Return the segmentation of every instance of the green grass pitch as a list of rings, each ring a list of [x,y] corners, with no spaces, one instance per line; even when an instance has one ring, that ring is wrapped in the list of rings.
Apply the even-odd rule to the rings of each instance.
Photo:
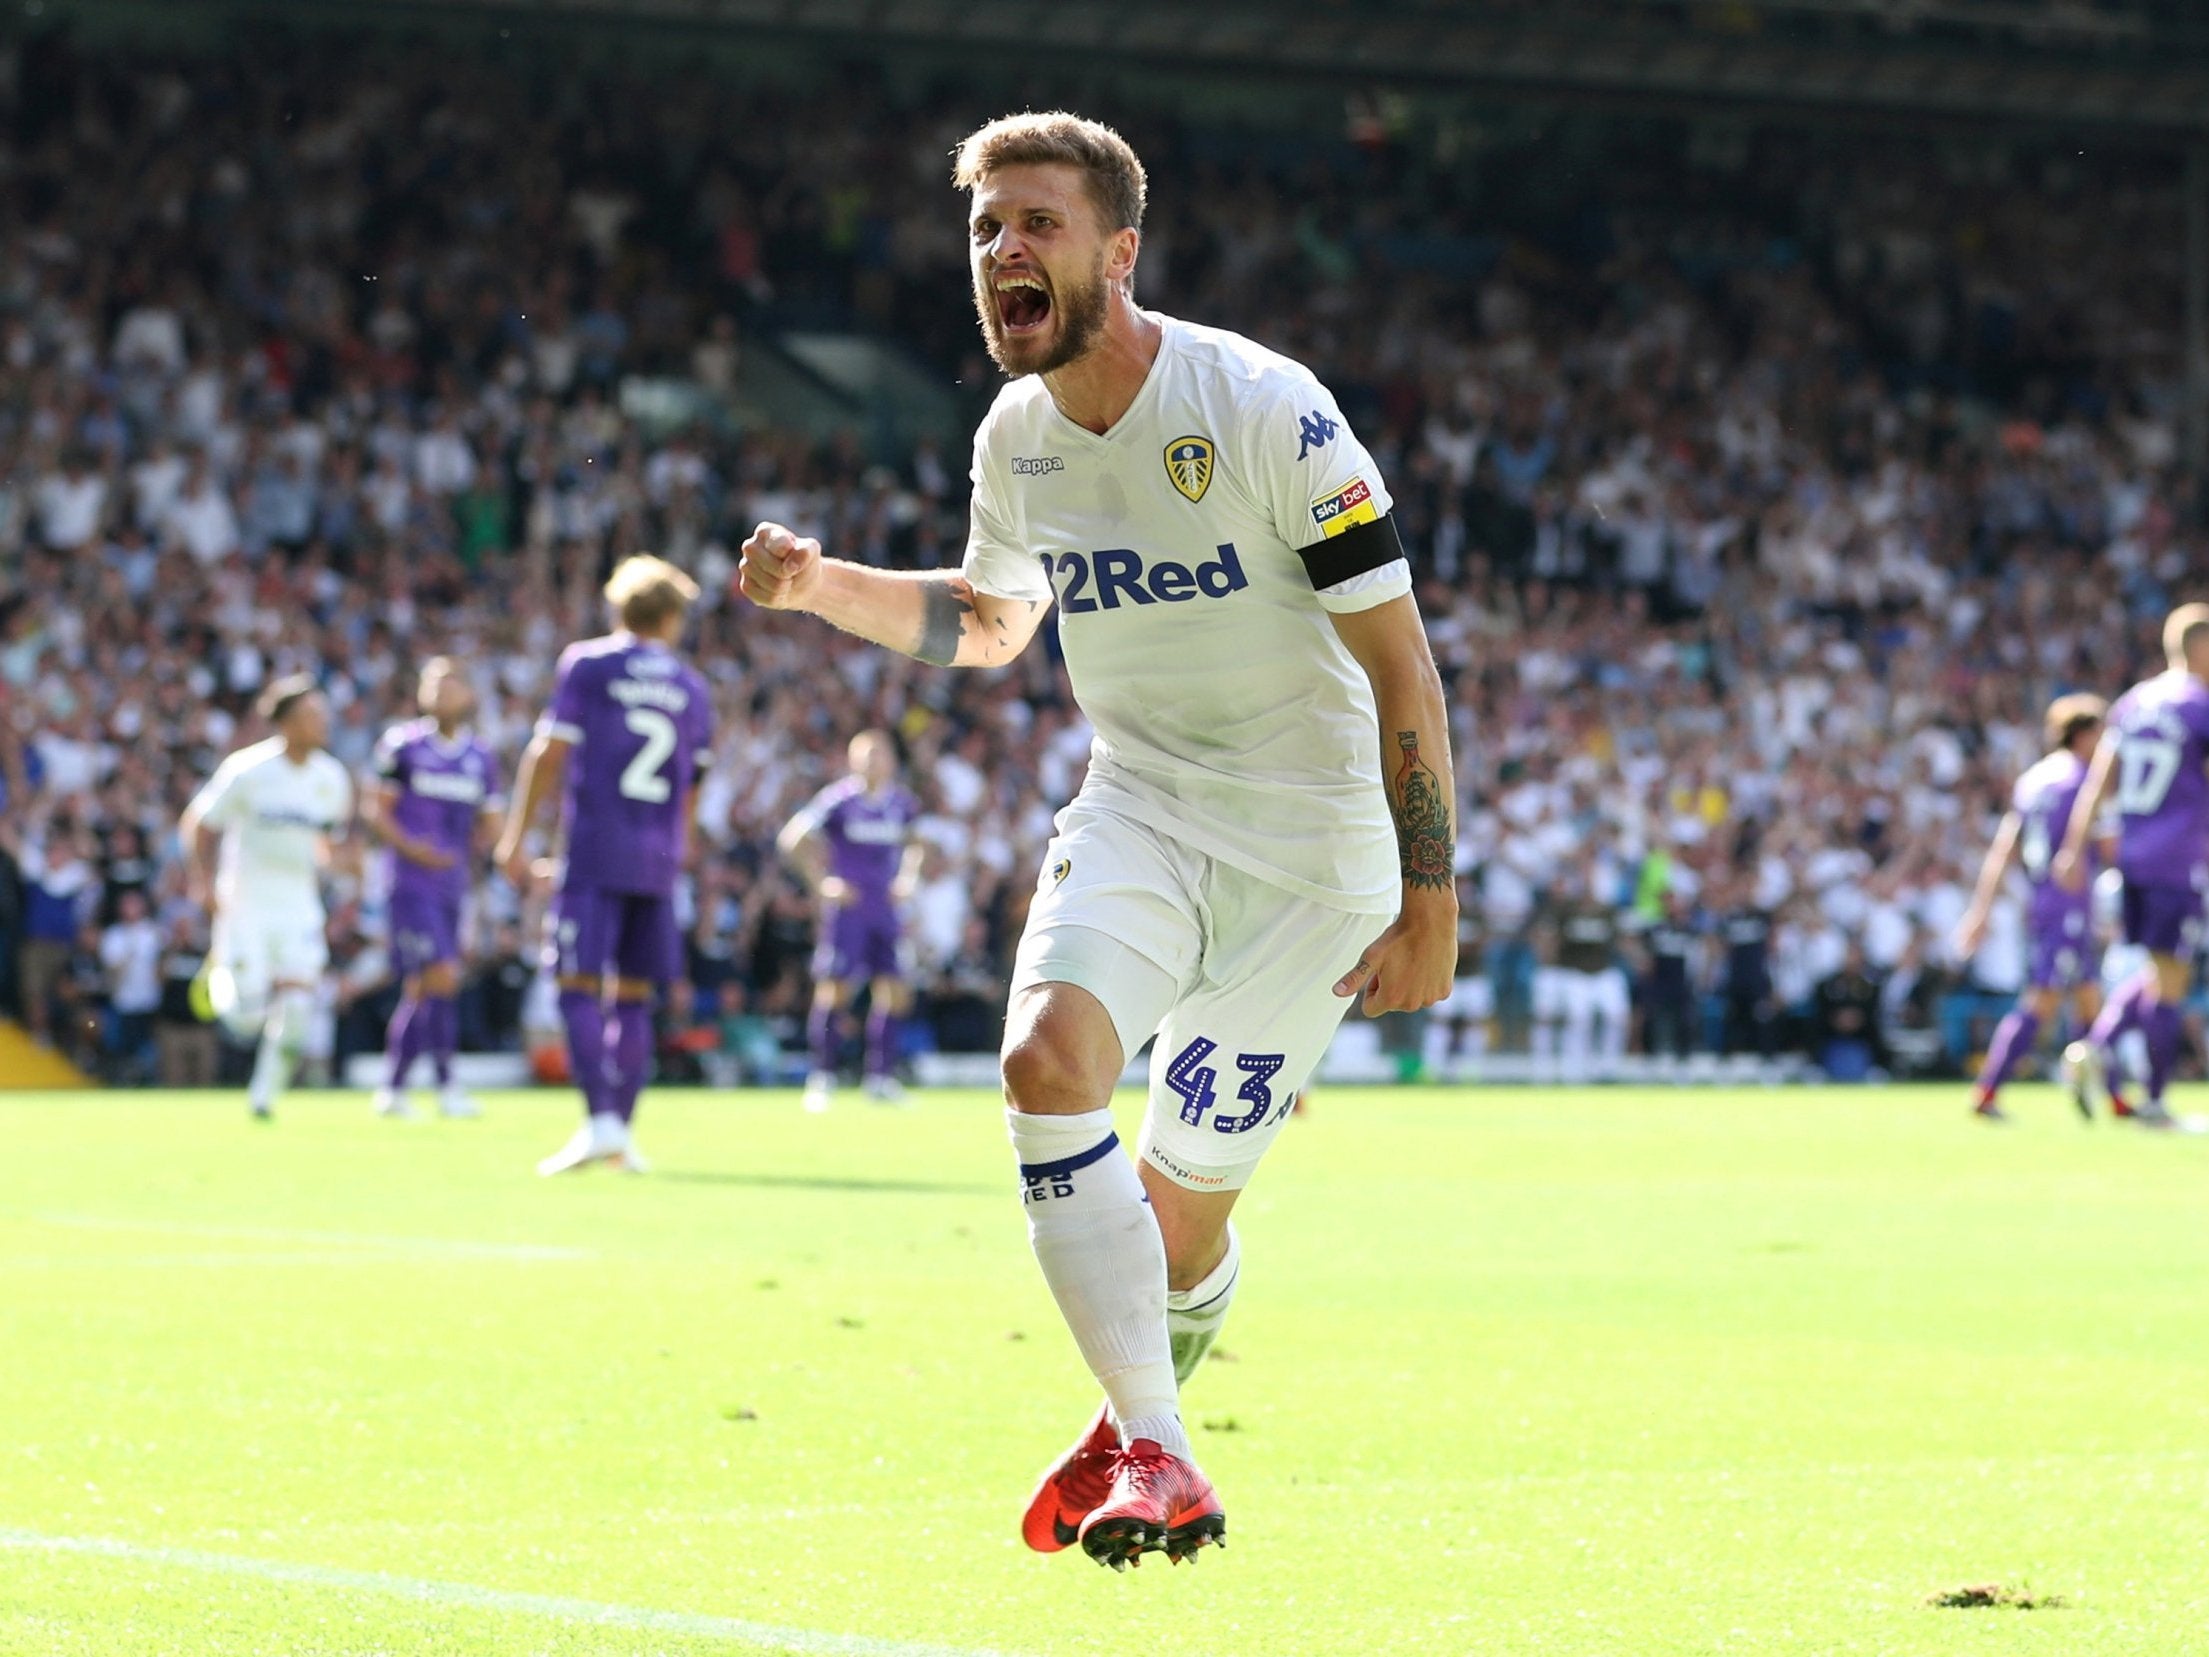
[[[1967,1121],[1962,1091],[1323,1091],[1285,1134],[1243,1207],[1244,1285],[1218,1355],[1187,1393],[1198,1450],[1227,1502],[1230,1551],[1123,1575],[1020,1548],[1015,1521],[1036,1470],[1086,1421],[1093,1395],[1029,1257],[998,1111],[976,1093],[806,1117],[791,1094],[649,1096],[639,1128],[652,1176],[533,1177],[573,1120],[556,1095],[493,1096],[484,1122],[375,1121],[360,1095],[295,1096],[262,1128],[229,1096],[0,1096],[0,1653],[61,1657],[830,1652],[856,1657],[1159,1652],[1195,1657],[2018,1653],[2179,1657],[2209,1645],[2209,1141],[2080,1126],[2050,1089],[2018,1088],[2012,1131]],[[2062,1598],[2060,1608],[1936,1609],[1929,1594],[1984,1582]]]

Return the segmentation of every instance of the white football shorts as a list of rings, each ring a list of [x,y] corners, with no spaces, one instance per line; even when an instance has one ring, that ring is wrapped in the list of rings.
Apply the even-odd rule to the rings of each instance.
[[[218,914],[211,941],[211,957],[218,970],[210,986],[217,1013],[228,1022],[237,1019],[256,1024],[277,984],[317,985],[329,964],[324,917],[319,909],[288,905],[271,909],[225,907]]]
[[[1278,1132],[1351,1003],[1331,989],[1392,917],[1342,910],[1297,896],[1125,817],[1076,805],[1061,812],[1013,968],[1011,991],[1053,981],[1078,985],[1102,1001],[1131,1056],[1155,1033],[1140,1155],[1176,1183],[1195,1190],[1241,1189]]]
[[[1597,1018],[1624,1022],[1631,1010],[1631,992],[1625,973],[1615,966],[1595,973],[1556,966],[1537,969],[1532,992],[1532,1012],[1538,1020],[1560,1019],[1568,1024],[1581,1025]]]

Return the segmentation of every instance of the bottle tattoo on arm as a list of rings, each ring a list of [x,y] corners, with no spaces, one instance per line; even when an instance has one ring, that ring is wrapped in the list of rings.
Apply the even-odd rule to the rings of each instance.
[[[1408,730],[1396,733],[1403,759],[1389,786],[1389,799],[1397,830],[1403,881],[1410,886],[1426,889],[1445,888],[1451,884],[1454,852],[1450,805],[1443,794],[1436,773],[1420,759],[1417,732]]]

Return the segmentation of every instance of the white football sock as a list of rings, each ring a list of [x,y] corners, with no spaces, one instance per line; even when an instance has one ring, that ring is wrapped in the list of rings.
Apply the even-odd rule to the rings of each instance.
[[[1553,1018],[1538,1018],[1531,1024],[1530,1051],[1534,1076],[1537,1081],[1555,1081],[1558,1077],[1558,1058],[1560,1039],[1560,1022]]]
[[[1451,1056],[1451,1028],[1446,1018],[1430,1016],[1425,1022],[1421,1035],[1421,1047],[1422,1061],[1429,1073],[1438,1072]]]
[[[1110,1402],[1126,1443],[1148,1437],[1176,1455],[1189,1455],[1188,1439],[1180,1421],[1173,1357],[1167,1329],[1166,1262],[1162,1239],[1133,1164],[1120,1149],[1109,1109],[1069,1115],[1040,1115],[1007,1110],[1009,1131],[1020,1167],[1033,1250],[1069,1329]]]
[[[1560,1043],[1561,1054],[1560,1073],[1563,1080],[1570,1082],[1583,1082],[1588,1078],[1593,1047],[1592,1033],[1593,1007],[1584,1001],[1577,1000],[1568,1010],[1562,1024]]]
[[[310,993],[299,989],[284,989],[273,996],[267,1017],[262,1026],[259,1046],[249,1088],[250,1097],[257,1106],[267,1106],[289,1082],[314,1010]]]
[[[1621,1019],[1607,1022],[1599,1056],[1599,1069],[1604,1076],[1614,1078],[1618,1075],[1626,1055],[1629,1037],[1627,1026]]]
[[[1189,1290],[1170,1290],[1167,1296],[1167,1322],[1177,1382],[1185,1386],[1212,1347],[1233,1300],[1239,1271],[1239,1247],[1232,1223],[1227,1228],[1226,1251],[1216,1267]]]

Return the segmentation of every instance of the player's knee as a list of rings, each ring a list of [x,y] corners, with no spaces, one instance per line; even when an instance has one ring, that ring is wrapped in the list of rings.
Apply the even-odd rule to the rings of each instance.
[[[1005,1096],[1014,1109],[1030,1113],[1059,1114],[1102,1108],[1107,1102],[1118,1067],[1092,1034],[1070,1018],[1046,1016],[1019,1021],[1010,1032],[1001,1056],[1001,1075]]]
[[[1007,1046],[1001,1057],[1002,1084],[1007,1101],[1017,1110],[1033,1113],[1062,1113],[1094,1108],[1096,1091],[1078,1053],[1046,1032],[1034,1031]]]
[[[453,962],[438,962],[426,968],[421,975],[420,992],[433,997],[446,998],[457,994],[459,985],[457,968]]]

